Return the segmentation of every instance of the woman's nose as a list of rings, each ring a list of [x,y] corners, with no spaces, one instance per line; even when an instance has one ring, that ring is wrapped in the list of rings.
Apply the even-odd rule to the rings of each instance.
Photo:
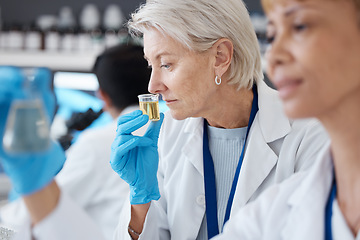
[[[148,91],[151,93],[160,93],[165,89],[165,85],[163,83],[161,79],[161,75],[156,72],[157,71],[152,70],[150,79],[148,87]]]
[[[288,44],[289,44],[286,40],[284,36],[277,36],[277,37],[268,47],[265,54],[265,58],[267,62],[267,71],[271,71],[276,67],[280,65],[284,64],[291,60],[291,54],[288,50]]]

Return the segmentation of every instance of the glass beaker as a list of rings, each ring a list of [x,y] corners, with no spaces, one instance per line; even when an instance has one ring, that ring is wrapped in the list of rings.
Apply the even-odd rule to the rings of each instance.
[[[152,121],[156,121],[160,120],[159,101],[159,95],[157,94],[140,94],[142,95],[138,95],[139,101],[139,107],[143,112],[143,113],[148,115],[150,120]]]
[[[38,152],[48,149],[50,141],[50,128],[48,116],[46,114],[42,100],[39,95],[40,93],[36,92],[37,87],[35,81],[34,81],[36,69],[33,69],[24,71],[25,78],[23,83],[25,98],[23,99],[14,99],[10,107],[3,138],[3,149],[9,153],[15,153]]]

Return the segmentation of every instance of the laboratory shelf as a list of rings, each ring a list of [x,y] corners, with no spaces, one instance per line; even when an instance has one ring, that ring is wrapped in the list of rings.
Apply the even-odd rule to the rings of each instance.
[[[20,51],[0,50],[0,65],[11,65],[25,67],[47,67],[55,71],[59,70],[74,71],[86,72],[91,71],[91,69],[99,52],[68,52],[46,51]]]

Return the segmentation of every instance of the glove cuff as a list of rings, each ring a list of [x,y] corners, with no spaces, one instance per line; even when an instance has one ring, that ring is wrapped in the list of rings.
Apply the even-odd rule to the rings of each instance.
[[[24,157],[24,160],[21,165],[12,166],[11,161],[3,162],[4,169],[11,181],[14,189],[16,192],[22,195],[27,195],[31,194],[40,190],[49,184],[53,180],[56,175],[62,168],[65,161],[65,155],[60,146],[56,143],[51,143],[51,149],[45,153],[41,154],[34,154],[34,156],[30,156]]]
[[[137,189],[134,187],[130,187],[130,203],[133,205],[141,204],[145,204],[150,202],[153,200],[158,200],[160,199],[160,195],[158,186],[156,184],[156,187],[153,187],[152,191],[147,191],[143,189]]]

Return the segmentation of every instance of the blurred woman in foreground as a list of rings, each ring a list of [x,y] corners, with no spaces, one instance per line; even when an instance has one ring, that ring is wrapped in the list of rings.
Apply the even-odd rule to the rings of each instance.
[[[214,239],[282,239],[360,239],[360,129],[359,125],[360,113],[360,0],[333,0],[278,1],[262,0],[269,20],[267,33],[271,44],[267,54],[269,76],[278,89],[287,115],[292,118],[315,117],[319,119],[331,136],[331,145],[325,149],[314,168],[306,175],[296,175],[284,183],[272,188],[251,205],[244,209],[225,226],[224,234]]]

